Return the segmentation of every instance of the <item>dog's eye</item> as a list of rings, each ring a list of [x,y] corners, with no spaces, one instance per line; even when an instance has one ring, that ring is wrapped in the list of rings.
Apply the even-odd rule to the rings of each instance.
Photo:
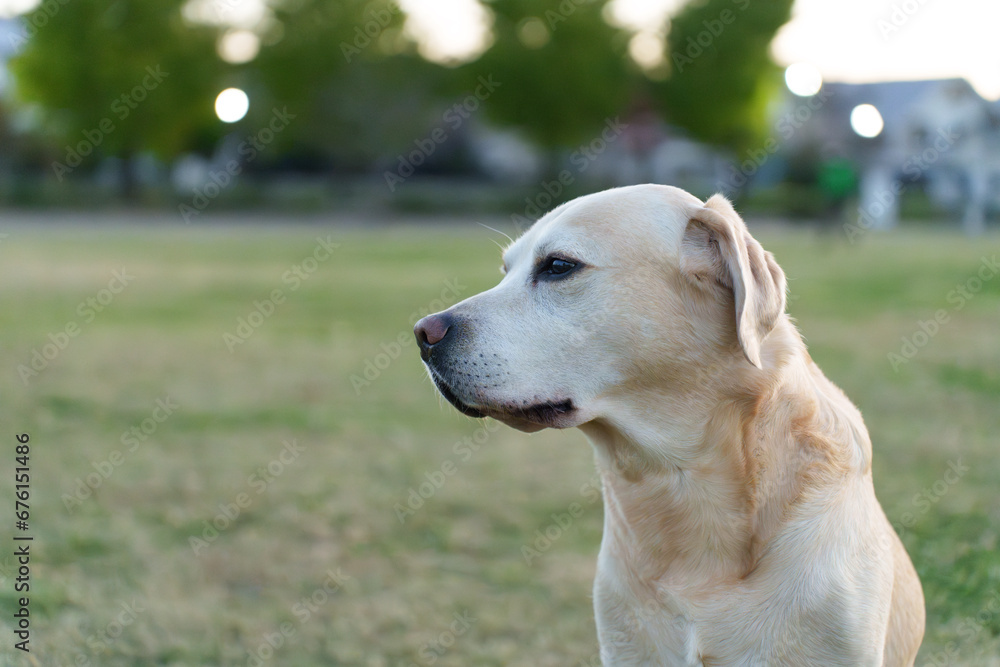
[[[557,279],[563,277],[578,267],[578,263],[568,260],[556,257],[548,257],[542,261],[536,273],[537,279]]]

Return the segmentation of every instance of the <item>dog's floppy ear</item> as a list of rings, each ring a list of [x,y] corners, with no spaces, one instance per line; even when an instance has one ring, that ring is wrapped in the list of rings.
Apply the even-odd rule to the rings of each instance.
[[[738,340],[746,359],[758,368],[762,368],[760,353],[762,343],[785,309],[785,276],[769,252],[765,252],[757,241],[751,237],[744,223],[728,200],[718,193],[710,198],[703,207],[695,210],[687,224],[682,244],[681,269],[694,282],[702,284],[709,281],[720,284],[732,290],[735,303],[735,321]]]

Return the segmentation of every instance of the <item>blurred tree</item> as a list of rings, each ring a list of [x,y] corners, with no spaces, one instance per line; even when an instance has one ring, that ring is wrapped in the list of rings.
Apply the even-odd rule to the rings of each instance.
[[[545,148],[569,147],[592,139],[599,133],[607,120],[622,112],[637,81],[637,70],[626,58],[628,34],[611,26],[603,18],[604,2],[596,0],[487,0],[483,3],[494,14],[493,43],[479,59],[458,68],[452,82],[454,94],[468,93],[475,88],[480,77],[491,77],[501,85],[485,107],[485,115],[498,124],[519,129],[528,138]]]
[[[121,186],[125,198],[135,198],[136,184],[133,167],[135,154],[149,150],[167,159],[215,140],[211,127],[219,126],[212,110],[222,66],[215,52],[216,29],[187,24],[180,13],[185,0],[74,0],[70,2],[46,2],[23,18],[22,52],[10,62],[18,100],[35,106],[43,131],[65,145],[51,168],[60,180],[83,163],[95,161],[95,155],[123,157]]]
[[[15,143],[14,138],[9,128],[9,113],[5,107],[3,99],[0,99],[0,147],[4,147],[0,152],[0,198],[3,198],[7,194],[8,184],[11,178],[12,168],[12,163],[18,152],[18,147]]]
[[[689,129],[696,138],[733,148],[751,143],[762,126],[775,70],[766,51],[774,32],[788,17],[791,0],[757,3],[746,0],[694,0],[673,19],[669,33],[671,74],[664,82],[646,80],[626,54],[629,35],[604,21],[605,0],[482,0],[493,16],[492,43],[478,60],[455,67],[442,67],[422,59],[403,30],[404,16],[392,0],[269,0],[267,16],[253,27],[263,44],[256,58],[242,65],[224,64],[214,51],[219,29],[227,25],[191,24],[181,10],[200,0],[77,0],[43,3],[23,20],[27,29],[21,53],[10,63],[20,101],[32,104],[43,131],[64,144],[51,167],[60,179],[96,155],[123,157],[129,165],[137,152],[152,151],[167,159],[186,151],[211,152],[226,130],[235,143],[242,137],[253,140],[253,157],[266,148],[269,161],[291,155],[322,165],[362,171],[404,154],[396,173],[402,174],[410,155],[423,159],[451,134],[435,134],[435,129],[457,130],[473,106],[498,125],[513,127],[544,148],[571,147],[597,137],[608,120],[625,111],[638,96],[650,96],[670,123]],[[212,113],[216,93],[230,85],[246,89],[251,101],[248,117],[227,129]],[[124,193],[134,195],[133,170],[122,169]],[[234,0],[205,0],[210,5],[232,9]]]
[[[333,163],[336,168],[367,169],[383,157],[403,151],[425,136],[443,110],[435,91],[444,71],[415,55],[415,47],[402,33],[403,16],[396,3],[385,0],[276,0],[271,4],[275,19],[274,27],[263,35],[264,48],[247,72],[252,99],[261,100],[246,122],[263,126],[276,109],[285,109],[295,117],[276,139],[278,152],[289,151],[297,157]]]
[[[7,146],[12,140],[12,134],[10,128],[10,115],[2,98],[0,98],[0,146]],[[3,160],[5,151],[0,151],[0,160]]]
[[[459,68],[453,82],[470,89],[478,76],[491,75],[504,86],[485,108],[489,118],[500,125],[515,127],[543,147],[569,146],[592,138],[607,118],[627,111],[638,100],[650,98],[668,123],[688,130],[695,139],[738,150],[759,142],[767,120],[767,105],[781,80],[767,50],[776,31],[789,19],[792,0],[754,3],[749,0],[692,0],[670,20],[666,56],[669,74],[666,80],[647,79],[626,54],[629,34],[608,24],[604,17],[606,3],[598,0],[482,0],[494,15],[493,44],[480,58]]]
[[[780,83],[777,69],[769,56],[769,45],[778,29],[789,20],[793,0],[770,0],[766,3],[748,0],[692,0],[670,20],[665,56],[672,72],[667,80],[654,87],[670,123],[689,129],[693,137],[706,142],[739,150],[760,144],[767,120],[767,105]]]

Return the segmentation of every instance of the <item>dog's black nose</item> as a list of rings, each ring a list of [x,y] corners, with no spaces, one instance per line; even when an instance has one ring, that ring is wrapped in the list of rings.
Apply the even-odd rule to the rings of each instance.
[[[433,347],[445,339],[453,326],[453,321],[451,316],[445,313],[439,313],[426,316],[417,322],[414,328],[414,332],[422,357],[426,361],[429,357]]]

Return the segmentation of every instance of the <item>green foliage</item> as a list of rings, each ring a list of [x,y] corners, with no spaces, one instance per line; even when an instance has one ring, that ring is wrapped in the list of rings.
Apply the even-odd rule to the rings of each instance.
[[[56,155],[63,161],[80,142],[96,145],[95,155],[126,157],[151,150],[167,160],[187,151],[210,152],[226,131],[252,134],[268,126],[277,108],[295,118],[276,135],[267,160],[278,160],[288,154],[359,171],[385,163],[446,123],[449,104],[473,93],[485,77],[500,84],[483,105],[482,115],[499,126],[516,128],[544,148],[570,147],[595,137],[607,119],[627,112],[637,99],[651,97],[669,122],[688,129],[697,139],[735,148],[751,143],[764,123],[766,104],[776,79],[766,48],[778,27],[787,20],[791,0],[755,4],[745,0],[694,0],[673,19],[669,35],[673,72],[666,82],[648,81],[625,53],[629,34],[607,23],[605,0],[483,0],[493,17],[493,42],[478,60],[450,69],[423,60],[402,30],[405,16],[387,0],[272,0],[269,17],[256,28],[263,44],[257,59],[237,67],[223,63],[214,51],[219,27],[186,22],[181,11],[187,0],[75,0],[43,5],[24,19],[31,33],[12,65],[19,101],[33,106],[45,136],[67,147]],[[246,89],[252,103],[248,116],[233,128],[221,124],[212,113],[215,94],[229,85]]]
[[[287,0],[274,5],[275,16],[281,27],[280,35],[265,36],[265,46],[256,60],[245,68],[251,99],[261,100],[246,121],[247,126],[266,123],[274,107],[285,108],[297,118],[280,136],[278,146],[296,153],[326,156],[341,166],[366,168],[382,156],[400,151],[408,144],[426,134],[443,104],[432,94],[441,69],[412,54],[412,46],[401,34],[403,18],[394,2],[361,0]]]
[[[758,142],[766,121],[767,104],[780,81],[767,49],[776,31],[789,19],[792,0],[753,4],[747,0],[693,0],[671,20],[666,55],[672,73],[665,82],[646,80],[625,54],[628,34],[609,25],[604,18],[605,3],[594,1],[538,0],[493,0],[486,3],[494,14],[494,44],[476,61],[460,68],[460,82],[467,87],[478,76],[490,74],[508,86],[491,99],[486,111],[497,124],[516,127],[544,147],[568,146],[589,138],[606,118],[625,112],[633,103],[649,94],[668,123],[687,129],[696,139],[735,149]]]
[[[690,131],[695,138],[710,143],[735,149],[741,149],[759,143],[767,118],[767,104],[780,82],[777,69],[770,59],[768,47],[776,31],[789,19],[792,0],[753,2],[749,0],[693,0],[671,19],[666,55],[671,67],[671,76],[656,89],[669,121]]]
[[[625,57],[626,34],[610,26],[603,18],[604,3],[592,0],[491,0],[485,4],[494,14],[494,44],[477,60],[458,69],[456,93],[468,93],[479,76],[492,76],[502,85],[486,106],[486,113],[495,123],[516,128],[543,147],[570,146],[590,139],[599,132],[606,119],[623,112],[638,76]]]
[[[11,62],[18,100],[36,107],[44,134],[73,148],[82,141],[95,146],[94,154],[125,157],[140,151],[153,151],[165,157],[212,143],[212,128],[218,124],[213,112],[214,99],[219,89],[220,62],[215,52],[215,30],[186,23],[180,13],[185,0],[75,0],[65,3],[45,3],[26,17],[23,51]]]

